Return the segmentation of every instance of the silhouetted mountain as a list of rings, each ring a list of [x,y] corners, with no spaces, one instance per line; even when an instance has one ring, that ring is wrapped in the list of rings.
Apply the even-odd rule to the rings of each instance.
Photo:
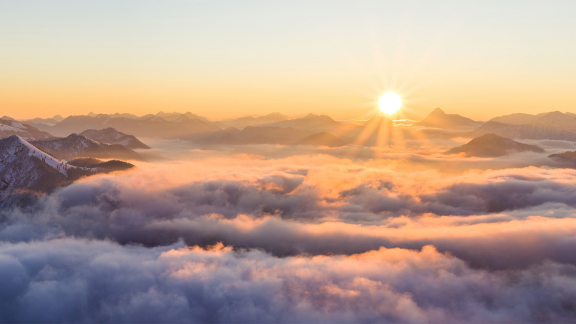
[[[36,140],[43,139],[51,138],[55,137],[46,132],[41,131],[34,127],[27,124],[23,124],[18,122],[14,120],[3,117],[0,121],[0,138],[4,138],[8,137],[12,135],[17,135],[21,137],[26,140]]]
[[[112,127],[100,130],[89,129],[79,134],[81,135],[101,143],[112,144],[118,144],[123,145],[131,149],[150,149],[150,147],[143,143],[134,136],[125,134],[114,129]]]
[[[510,139],[493,134],[485,134],[485,135],[478,137],[463,145],[452,149],[446,152],[445,154],[455,154],[464,153],[468,156],[485,157],[496,157],[516,153],[528,151],[530,152],[543,153],[543,149],[535,145],[531,145],[520,143]]]
[[[479,125],[480,123],[468,118],[461,116],[457,114],[446,114],[441,108],[436,108],[424,119],[416,124],[420,126],[432,127],[439,128],[458,128],[475,127]]]
[[[331,134],[324,132],[311,135],[295,143],[295,144],[300,145],[314,145],[323,146],[336,147],[345,146],[347,143],[335,136]]]
[[[218,124],[223,125],[230,127],[243,128],[249,126],[256,126],[274,123],[288,120],[288,117],[279,113],[272,113],[267,115],[258,117],[247,116],[235,119],[223,120],[218,122]]]
[[[120,132],[140,137],[150,137],[168,139],[181,138],[191,136],[195,134],[204,133],[219,129],[219,127],[198,119],[191,119],[181,114],[178,119],[173,122],[167,121],[157,116],[152,117],[145,119],[133,119],[124,117],[112,118],[105,115],[98,115],[94,117],[84,116],[71,116],[49,128],[51,133],[62,136],[72,133],[79,133],[87,129],[101,129],[111,127]]]
[[[569,164],[573,166],[576,165],[576,151],[567,151],[567,152],[549,155],[549,157],[559,162],[563,162]]]
[[[98,159],[92,158],[79,158],[68,162],[68,165],[91,169],[95,169],[102,173],[110,173],[110,172],[127,170],[133,168],[134,166],[133,164],[122,161],[116,160],[103,161]]]
[[[58,187],[67,185],[80,177],[105,172],[110,172],[111,168],[123,169],[127,167],[124,162],[116,161],[110,164],[100,164],[95,167],[87,166],[75,166],[59,160],[37,148],[22,138],[16,135],[11,136],[0,140],[0,209],[15,206],[23,206],[30,203],[40,194],[49,193]]]
[[[80,157],[90,157],[106,159],[120,159],[143,160],[143,158],[136,152],[122,145],[116,144],[104,144],[74,133],[65,138],[61,138],[49,140],[31,142],[31,144],[52,156],[61,159],[69,160]]]

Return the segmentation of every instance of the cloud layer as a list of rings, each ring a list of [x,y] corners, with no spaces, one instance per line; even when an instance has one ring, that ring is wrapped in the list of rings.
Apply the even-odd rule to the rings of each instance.
[[[498,322],[570,322],[576,315],[576,267],[552,263],[544,263],[521,271],[507,272],[489,272],[472,269],[456,258],[438,253],[432,246],[426,246],[420,251],[384,248],[358,255],[275,258],[260,251],[236,252],[218,245],[207,249],[185,247],[181,244],[153,249],[131,246],[120,246],[112,242],[72,239],[57,239],[27,244],[0,244],[0,265],[2,282],[0,319],[4,322],[156,322],[218,323],[277,322],[284,323],[307,322],[363,323],[380,322],[403,323],[475,323]]]
[[[194,151],[199,157],[191,161],[141,165],[137,171],[90,178],[61,189],[27,209],[0,210],[0,287],[0,322],[287,322],[321,322],[474,323],[497,322],[570,322],[576,315],[576,174],[576,170],[532,167],[452,172],[387,161],[360,161],[324,155],[305,155],[271,160],[244,154],[221,158]]]

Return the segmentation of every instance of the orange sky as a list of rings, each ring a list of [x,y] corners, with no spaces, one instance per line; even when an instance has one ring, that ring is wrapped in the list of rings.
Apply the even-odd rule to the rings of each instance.
[[[364,117],[373,112],[379,95],[387,91],[396,91],[403,96],[407,111],[416,117],[422,117],[436,107],[480,120],[503,114],[517,112],[535,113],[556,110],[576,112],[576,23],[572,18],[576,12],[576,4],[568,2],[510,1],[505,3],[467,2],[447,2],[434,5],[424,1],[410,1],[401,4],[383,1],[363,1],[353,4],[343,1],[292,1],[288,3],[209,1],[176,2],[128,1],[120,3],[62,1],[54,4],[38,1],[33,6],[11,1],[0,4],[0,114],[20,118],[45,117],[71,114],[128,112],[140,115],[162,111],[189,111],[215,119],[278,111],[290,115],[300,115],[308,112],[325,113],[339,119]]]

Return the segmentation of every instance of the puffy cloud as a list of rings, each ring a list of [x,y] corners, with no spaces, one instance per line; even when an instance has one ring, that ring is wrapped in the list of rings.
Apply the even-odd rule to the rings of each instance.
[[[457,258],[439,253],[429,245],[418,251],[385,248],[357,255],[276,258],[260,251],[237,252],[219,245],[204,249],[197,247],[187,248],[181,244],[160,248],[146,248],[134,246],[122,246],[106,241],[90,241],[79,239],[56,239],[41,242],[0,244],[0,267],[3,279],[12,278],[0,291],[0,321],[6,322],[197,322],[230,323],[263,322],[410,323],[554,322],[570,322],[576,315],[576,267],[551,263],[545,263],[520,271],[493,272],[473,269]]]
[[[238,248],[258,248],[278,256],[305,254],[355,254],[377,249],[382,246],[418,249],[431,243],[441,251],[449,252],[476,267],[495,269],[523,268],[548,259],[563,263],[576,264],[572,251],[576,248],[576,222],[574,214],[576,171],[569,169],[526,168],[446,174],[435,171],[404,172],[322,156],[296,157],[276,163],[241,156],[237,164],[219,160],[209,162],[215,169],[209,172],[180,164],[160,175],[154,167],[116,176],[106,176],[89,179],[65,188],[46,198],[32,211],[15,210],[1,213],[5,221],[0,224],[0,240],[25,241],[63,236],[112,239],[122,244],[134,243],[149,246],[169,245],[182,238],[186,244],[204,246],[220,242]],[[205,168],[208,162],[197,164]]]
[[[390,160],[361,161],[325,155],[307,155],[276,159],[239,154],[229,157],[203,156],[204,151],[191,151],[197,160],[142,164],[137,171],[88,178],[45,197],[28,209],[0,210],[0,313],[0,322],[387,322],[475,323],[496,322],[567,322],[575,317],[576,266],[576,170],[532,167],[490,170],[445,171],[426,168],[431,163],[462,163],[455,157],[427,156],[424,167]]]

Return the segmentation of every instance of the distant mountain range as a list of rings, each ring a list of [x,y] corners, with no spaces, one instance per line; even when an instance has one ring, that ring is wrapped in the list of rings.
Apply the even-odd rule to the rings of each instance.
[[[88,138],[84,136],[74,133],[64,138],[60,138],[47,140],[33,141],[29,143],[45,152],[59,159],[70,160],[80,157],[87,157],[109,159],[117,159],[144,160],[140,154],[120,144],[104,144]]]
[[[279,113],[272,113],[267,115],[258,117],[248,116],[242,117],[235,119],[229,119],[216,122],[214,123],[223,128],[231,127],[238,128],[242,128],[250,126],[257,126],[269,124],[289,120],[289,117]]]
[[[559,140],[576,141],[576,115],[568,113],[563,113],[556,111],[537,115],[516,114],[498,117],[494,118],[473,131],[463,134],[463,136],[471,137],[475,137],[490,133],[493,133],[504,137],[520,139],[542,139]],[[503,124],[502,120],[508,122]]]
[[[56,124],[64,119],[63,117],[59,115],[55,115],[54,117],[50,118],[36,118],[22,121],[22,122],[33,126],[36,124],[48,125],[51,126]]]
[[[472,140],[466,144],[452,149],[446,152],[445,154],[458,154],[463,153],[467,156],[482,157],[497,157],[515,153],[527,152],[544,153],[543,149],[535,145],[524,144],[516,141],[493,134],[485,134]]]
[[[55,123],[59,116],[35,124],[39,119],[30,120],[30,124],[20,123],[5,117],[0,132],[0,137],[18,134],[30,140],[46,139],[55,136],[66,136],[72,133],[78,133],[101,142],[126,145],[130,148],[146,148],[145,144],[139,141],[136,137],[144,137],[187,140],[201,144],[292,144],[314,134],[323,133],[331,134],[346,143],[369,146],[380,145],[387,141],[435,137],[440,138],[467,137],[473,138],[492,133],[503,137],[515,139],[544,139],[576,141],[576,114],[556,112],[543,113],[538,115],[522,114],[514,114],[496,117],[485,123],[475,121],[457,114],[449,114],[437,107],[421,121],[409,121],[401,125],[379,115],[365,121],[338,121],[326,115],[309,114],[300,118],[290,118],[278,112],[258,117],[249,116],[218,121],[211,121],[204,117],[188,112],[183,114],[163,112],[141,116],[130,114],[91,114],[84,116],[71,116]],[[11,122],[15,122],[26,128],[28,133],[19,133],[25,130],[12,126]],[[283,129],[291,129],[291,134],[280,134]]]
[[[565,117],[569,117],[568,119],[568,120],[573,119],[571,117],[576,117],[576,114],[570,113],[564,113],[557,111],[542,113],[534,115],[523,113],[518,113],[496,117],[489,120],[501,123],[513,125],[517,125],[538,124],[543,121],[546,123],[546,120],[556,119]]]
[[[111,127],[106,129],[98,130],[90,129],[82,132],[81,135],[101,143],[110,144],[119,144],[131,149],[150,149],[150,147],[143,143],[139,140],[133,135],[128,135],[118,131]]]
[[[189,136],[200,133],[204,133],[219,129],[220,128],[208,122],[197,119],[191,119],[182,113],[176,120],[169,121],[157,116],[150,117],[146,119],[136,119],[124,117],[111,117],[107,115],[87,116],[71,116],[53,126],[43,126],[43,130],[58,136],[65,136],[72,133],[80,133],[89,129],[102,129],[111,127],[122,133],[135,135],[141,137],[146,137],[170,139],[174,139]]]
[[[39,194],[51,192],[55,188],[69,184],[80,177],[99,173],[104,171],[109,172],[109,170],[97,167],[85,167],[75,166],[55,158],[39,149],[16,134],[0,140],[0,208],[29,203]]]
[[[476,127],[482,124],[469,118],[464,117],[457,114],[446,114],[441,108],[436,108],[424,119],[421,121],[416,123],[416,125],[421,126],[439,128],[449,129],[466,128]]]

